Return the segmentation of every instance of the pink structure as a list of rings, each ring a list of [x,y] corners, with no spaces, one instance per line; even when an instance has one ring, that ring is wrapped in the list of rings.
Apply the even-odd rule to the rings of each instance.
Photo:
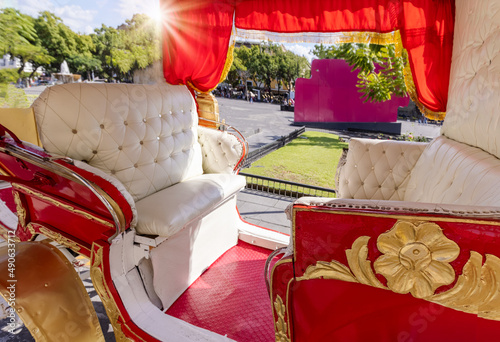
[[[313,60],[311,70],[311,79],[298,78],[296,82],[296,93],[294,117],[295,124],[302,123],[385,123],[396,122],[398,106],[407,106],[409,102],[409,97],[397,97],[381,103],[364,103],[360,98],[361,94],[356,87],[357,79],[357,72],[351,72],[351,67],[344,60],[326,59],[322,60]]]

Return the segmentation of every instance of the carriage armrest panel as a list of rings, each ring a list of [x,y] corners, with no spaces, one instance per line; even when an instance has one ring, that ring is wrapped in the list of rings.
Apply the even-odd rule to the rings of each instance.
[[[294,271],[282,282],[289,285],[290,289],[296,289],[312,282],[326,282],[326,293],[312,292],[309,297],[320,302],[327,293],[347,287],[360,295],[365,291],[359,284],[393,292],[401,297],[393,299],[401,305],[409,296],[419,300],[432,302],[451,309],[471,314],[469,320],[474,320],[478,317],[500,320],[499,296],[496,277],[500,272],[500,232],[499,227],[500,207],[476,207],[395,201],[337,200],[302,198],[293,206],[293,217]],[[298,298],[282,298],[291,312],[291,317],[302,314],[291,309]],[[338,301],[330,306],[331,310],[339,314],[344,310]],[[360,310],[369,309],[374,301],[367,301]],[[424,256],[429,259],[424,263],[420,263]],[[336,285],[331,280],[343,281]],[[373,312],[385,312],[375,308]]]
[[[339,173],[337,191],[337,197],[344,198],[390,200],[403,200],[411,171],[417,162],[422,152],[428,144],[424,143],[363,139],[351,139],[346,160]]]
[[[203,161],[203,169],[204,173],[233,173],[243,159],[245,151],[244,144],[234,135],[225,131],[221,131],[201,126],[198,126],[198,140],[201,146],[201,150]]]

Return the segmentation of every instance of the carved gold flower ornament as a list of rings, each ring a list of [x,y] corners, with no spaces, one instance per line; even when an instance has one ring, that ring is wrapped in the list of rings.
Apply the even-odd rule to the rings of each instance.
[[[363,284],[403,294],[410,293],[414,296],[457,310],[478,315],[480,317],[500,321],[500,292],[499,288],[500,270],[500,257],[486,253],[485,260],[482,255],[474,251],[470,251],[470,258],[463,267],[452,288],[437,294],[433,292],[441,286],[455,282],[455,272],[450,263],[458,257],[460,249],[458,245],[447,238],[437,224],[429,222],[398,221],[390,230],[380,235],[377,240],[377,248],[382,253],[373,264],[368,257],[368,244],[370,237],[361,235],[353,243],[351,249],[346,249],[347,266],[335,260],[329,261],[320,261],[308,266],[302,277],[297,277],[297,281],[316,279],[334,279]],[[373,269],[387,279],[387,286],[383,285],[374,274]]]
[[[397,293],[411,293],[414,297],[421,298],[432,296],[438,287],[451,284],[455,279],[455,273],[453,268],[449,263],[458,257],[460,250],[458,245],[447,238],[437,224],[427,222],[416,225],[410,222],[400,221],[389,231],[379,236],[377,242],[377,247],[383,254],[374,263],[374,268],[376,272],[383,275],[387,280],[387,287]]]

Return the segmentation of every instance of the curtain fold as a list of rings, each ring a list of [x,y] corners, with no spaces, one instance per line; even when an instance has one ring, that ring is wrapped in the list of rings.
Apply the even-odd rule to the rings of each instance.
[[[230,40],[233,23],[234,5],[231,0],[220,0],[216,1],[208,0],[162,0],[160,7],[163,13],[163,68],[166,81],[171,84],[184,84],[200,92],[208,92],[217,86],[224,68]]]
[[[291,36],[303,41],[353,42],[400,43],[407,50],[409,63],[406,78],[411,97],[430,118],[443,119],[447,100],[453,38],[455,0],[308,0],[202,0],[198,1],[182,0],[160,0],[168,13],[164,29],[164,72],[167,82],[174,84],[186,84],[197,90],[208,91],[216,87],[222,75],[228,51],[234,15],[234,23],[237,31],[242,30],[244,36],[252,36],[290,42]],[[400,32],[392,35],[402,41],[391,40],[391,32]],[[302,31],[307,33],[299,36]]]

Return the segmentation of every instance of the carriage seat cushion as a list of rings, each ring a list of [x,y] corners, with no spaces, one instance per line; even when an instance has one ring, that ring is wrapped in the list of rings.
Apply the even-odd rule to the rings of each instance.
[[[138,222],[135,230],[140,234],[168,237],[173,235],[179,231],[187,224],[196,219],[204,216],[209,212],[220,205],[239,191],[245,187],[245,177],[232,174],[204,174],[184,181],[171,186],[153,194],[137,202],[136,205],[138,216]]]
[[[425,149],[412,170],[403,200],[413,202],[444,203],[449,204],[483,206],[491,206],[496,207],[500,206],[500,160],[493,155],[479,148],[455,141],[444,136],[440,136],[432,141]]]

